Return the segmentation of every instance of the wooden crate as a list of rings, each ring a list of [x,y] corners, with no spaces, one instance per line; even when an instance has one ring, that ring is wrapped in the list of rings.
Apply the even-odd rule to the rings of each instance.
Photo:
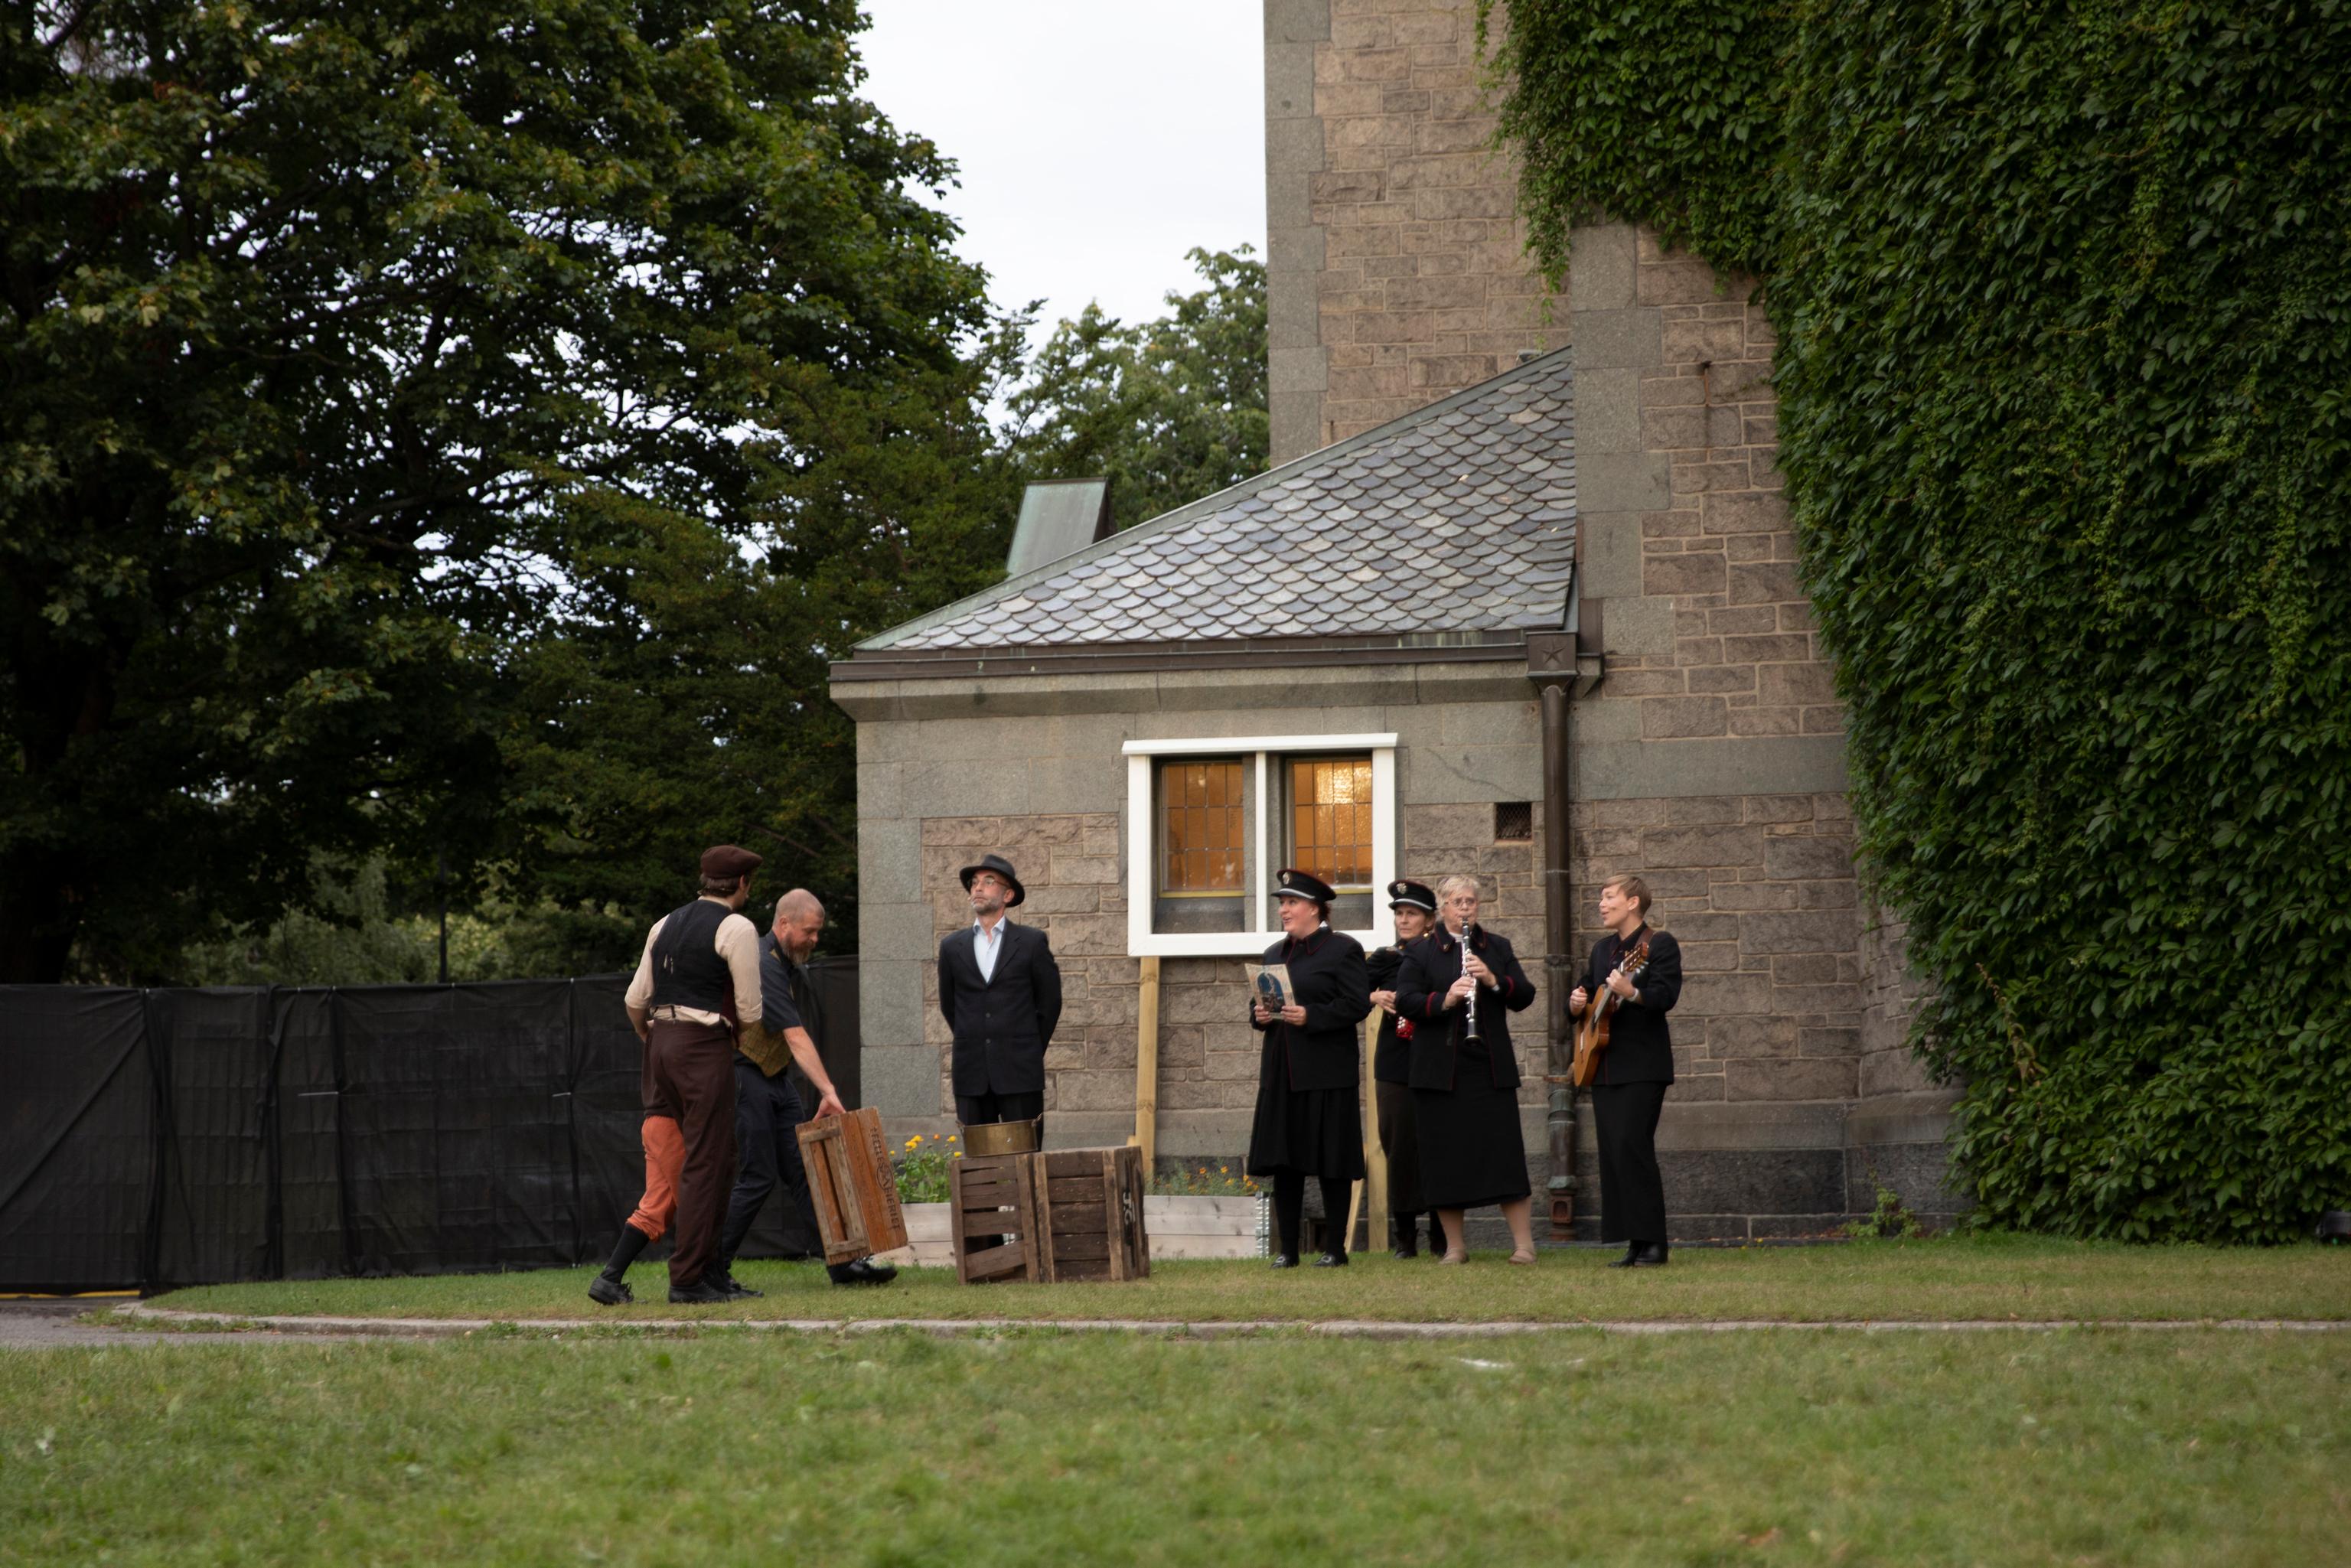
[[[878,1110],[867,1107],[841,1117],[818,1118],[799,1126],[797,1135],[828,1264],[841,1263],[907,1245],[907,1232],[895,1175]]]
[[[1019,1279],[1038,1281],[1141,1279],[1149,1274],[1149,1248],[1144,1214],[1144,1180],[1139,1149],[1123,1147],[1018,1155],[954,1162],[952,1215],[959,1281],[967,1283]],[[1011,1239],[1003,1246],[972,1248],[968,1239],[1002,1234]]]
[[[1018,1280],[1035,1281],[1049,1277],[1040,1270],[1034,1154],[1017,1154],[993,1156],[966,1156],[950,1162],[950,1228],[958,1281],[965,1284]],[[970,1245],[974,1239],[1002,1239],[1001,1244]]]

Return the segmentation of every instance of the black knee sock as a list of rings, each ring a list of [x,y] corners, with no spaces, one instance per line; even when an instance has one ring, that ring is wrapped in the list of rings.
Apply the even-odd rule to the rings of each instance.
[[[603,1271],[606,1277],[618,1281],[652,1239],[633,1225],[623,1224],[619,1240]]]
[[[1274,1178],[1273,1206],[1277,1235],[1277,1250],[1283,1256],[1296,1256],[1299,1249],[1304,1192],[1304,1176],[1292,1172],[1277,1172]]]
[[[1346,1180],[1326,1176],[1318,1178],[1325,1212],[1326,1250],[1343,1253],[1351,1249],[1352,1238],[1348,1225],[1352,1184]]]

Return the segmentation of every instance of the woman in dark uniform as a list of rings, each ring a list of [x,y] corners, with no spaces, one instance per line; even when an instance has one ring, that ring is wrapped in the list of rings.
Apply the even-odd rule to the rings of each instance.
[[[1317,1266],[1345,1266],[1345,1238],[1335,1233],[1348,1212],[1351,1184],[1364,1176],[1358,1092],[1361,1053],[1357,1025],[1372,1010],[1364,956],[1359,943],[1326,925],[1334,890],[1306,872],[1285,868],[1279,874],[1276,895],[1285,938],[1267,949],[1262,962],[1287,966],[1292,989],[1279,1013],[1252,998],[1251,1023],[1263,1035],[1259,1091],[1247,1166],[1249,1175],[1272,1177],[1279,1249],[1273,1267],[1297,1266],[1305,1177],[1319,1176],[1332,1239]]]
[[[1395,988],[1405,948],[1426,934],[1436,922],[1436,896],[1429,887],[1401,879],[1388,885],[1396,945],[1374,950],[1366,958],[1374,1004],[1383,1012],[1373,1061],[1377,1127],[1386,1166],[1386,1197],[1391,1218],[1394,1255],[1400,1260],[1416,1257],[1419,1215],[1427,1207],[1422,1197],[1417,1131],[1408,1071],[1408,1045],[1414,1025],[1396,1017]],[[1430,1253],[1439,1257],[1446,1249],[1441,1228],[1433,1211],[1428,1218]]]
[[[1531,1197],[1517,1095],[1520,1079],[1509,1035],[1507,1014],[1530,1007],[1535,994],[1507,940],[1475,925],[1480,897],[1474,878],[1455,875],[1439,883],[1440,926],[1406,951],[1395,988],[1398,1012],[1414,1022],[1409,1067],[1419,1132],[1423,1198],[1438,1212],[1447,1236],[1447,1264],[1467,1261],[1462,1223],[1465,1209],[1499,1204],[1512,1231],[1512,1263],[1530,1264],[1536,1260],[1531,1234]],[[1479,1035],[1469,1039],[1465,1027],[1474,1005]]]

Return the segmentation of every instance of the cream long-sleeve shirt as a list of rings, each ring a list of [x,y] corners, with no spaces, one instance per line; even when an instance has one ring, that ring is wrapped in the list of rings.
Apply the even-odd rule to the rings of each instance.
[[[763,1017],[758,931],[756,925],[740,913],[730,913],[715,931],[714,950],[726,962],[731,977],[738,1019],[756,1022]],[[642,1011],[650,1006],[654,986],[652,955],[669,917],[665,916],[650,929],[638,967],[623,998],[629,1008]],[[704,1009],[679,1007],[665,1010],[664,1016],[706,1025],[724,1024],[723,1016]]]

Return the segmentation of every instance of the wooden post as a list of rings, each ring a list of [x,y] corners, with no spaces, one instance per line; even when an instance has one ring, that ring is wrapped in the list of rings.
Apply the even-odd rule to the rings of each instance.
[[[1139,1148],[1146,1184],[1155,1167],[1155,1134],[1160,977],[1161,961],[1158,956],[1141,956],[1135,1102],[1135,1132],[1133,1142]]]
[[[1362,1074],[1366,1180],[1358,1186],[1357,1205],[1367,1211],[1367,1249],[1373,1252],[1384,1251],[1387,1244],[1388,1187],[1385,1151],[1380,1138],[1376,1106],[1377,1086],[1372,1073],[1383,1013],[1376,1007],[1365,1020]],[[1353,1237],[1352,1214],[1348,1236]]]

